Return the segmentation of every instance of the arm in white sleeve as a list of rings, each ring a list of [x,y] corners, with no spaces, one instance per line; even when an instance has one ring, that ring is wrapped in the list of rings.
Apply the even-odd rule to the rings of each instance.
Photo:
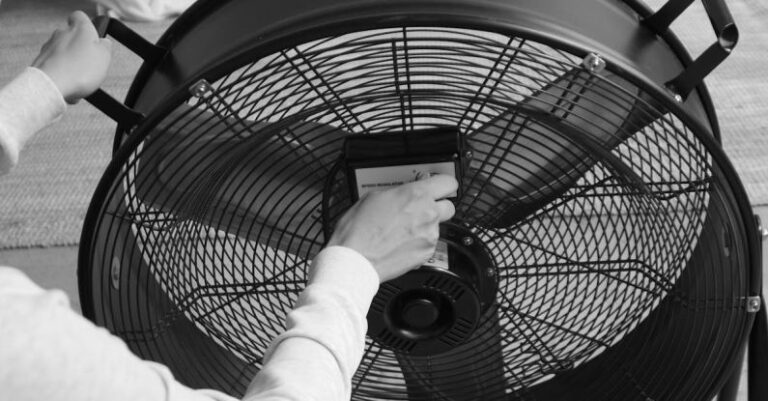
[[[361,360],[364,350],[367,327],[366,314],[379,285],[378,275],[368,260],[354,250],[341,247],[330,247],[325,249],[314,259],[308,284],[287,319],[287,330],[274,341],[266,355],[264,367],[251,383],[243,400],[309,400],[326,401],[349,400],[351,395],[351,379]]]
[[[130,352],[124,342],[71,310],[66,295],[58,290],[43,290],[15,268],[0,267],[0,390],[0,401],[10,400],[17,401],[46,399],[87,401],[92,400],[145,400],[194,401],[201,400],[234,401],[230,396],[211,390],[192,390],[177,382],[165,366],[142,360]],[[378,288],[378,276],[366,258],[348,248],[330,247],[320,253],[313,262],[313,272],[293,311],[288,314],[287,330],[274,341],[265,358],[264,367],[252,382],[245,397],[248,401],[289,400],[349,400],[351,393],[351,379],[362,357],[367,327],[365,317],[370,303]]]
[[[63,401],[113,400],[182,401],[235,401],[231,397],[212,390],[192,390],[177,382],[165,366],[142,360],[133,354],[122,340],[95,325],[70,309],[66,295],[61,290],[43,290],[18,270],[0,266],[0,401],[52,400]]]
[[[62,115],[66,108],[66,103],[58,89],[51,79],[42,71],[33,67],[28,67],[22,73],[0,90],[0,175],[7,173],[17,164],[20,151],[32,136]]]

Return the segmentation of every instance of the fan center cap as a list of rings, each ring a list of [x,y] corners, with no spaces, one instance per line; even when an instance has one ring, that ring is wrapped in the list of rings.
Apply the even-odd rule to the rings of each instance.
[[[422,299],[416,299],[406,304],[403,310],[403,319],[407,325],[419,329],[426,328],[434,324],[437,320],[439,315],[439,311],[436,305],[428,299],[420,298]]]
[[[495,300],[495,291],[498,287],[493,274],[487,274],[494,264],[489,253],[483,246],[481,240],[466,228],[450,223],[442,223],[441,228],[441,240],[446,243],[443,255],[434,259],[440,259],[441,263],[428,263],[397,278],[383,283],[373,300],[367,316],[369,336],[380,344],[396,351],[413,355],[436,355],[450,350],[468,340],[477,326],[482,314]]]

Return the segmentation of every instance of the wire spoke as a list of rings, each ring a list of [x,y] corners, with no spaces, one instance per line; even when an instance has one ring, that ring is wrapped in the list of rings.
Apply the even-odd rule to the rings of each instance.
[[[376,350],[374,354],[374,341],[369,341],[365,351],[361,359],[364,362],[355,374],[357,382],[352,390],[352,395],[356,394],[361,385],[362,385],[375,365],[383,350],[383,348],[376,346]]]
[[[511,36],[504,47],[502,52],[500,52],[493,65],[483,79],[482,83],[478,87],[475,93],[466,108],[457,125],[461,127],[463,122],[478,100],[482,99],[477,111],[475,111],[471,121],[467,125],[468,129],[474,125],[478,117],[482,115],[487,104],[500,83],[502,78],[506,75],[519,53],[521,48],[525,43],[525,39],[521,39],[517,46],[513,48],[511,45],[515,38]],[[513,49],[513,53],[509,56],[507,61],[502,69],[494,80],[491,86],[487,86],[502,59],[505,57],[510,49]],[[478,130],[466,132],[469,137]],[[481,93],[488,88],[488,92],[481,98]]]
[[[339,104],[345,108],[347,114],[351,116],[355,123],[365,132],[366,130],[365,125],[358,119],[357,114],[353,112],[347,104],[346,100],[337,93],[334,88],[324,77],[324,75],[319,73],[313,65],[299,49],[295,48],[293,50],[302,62],[313,74],[328,91],[335,100]],[[346,119],[344,115],[338,111],[333,102],[329,101],[326,97],[326,92],[320,89],[307,74],[306,71],[302,70],[293,58],[288,55],[286,51],[282,51],[281,54],[285,60],[289,62],[294,69],[327,106],[333,111],[343,124],[347,131],[353,132],[353,128]]]
[[[583,261],[576,263],[544,263],[532,265],[519,265],[498,267],[501,272],[498,278],[505,279],[527,278],[553,276],[585,275],[601,273],[624,273],[626,272],[637,273],[650,280],[667,292],[672,290],[673,283],[666,278],[660,275],[646,263],[640,260],[624,260],[618,259],[616,260],[605,260]],[[641,268],[634,267],[630,268],[616,268],[584,269],[583,267],[588,265],[591,266],[595,265],[599,266],[628,265],[634,266],[638,265],[643,267]],[[557,271],[549,271],[552,267]],[[567,271],[560,271],[563,267]]]

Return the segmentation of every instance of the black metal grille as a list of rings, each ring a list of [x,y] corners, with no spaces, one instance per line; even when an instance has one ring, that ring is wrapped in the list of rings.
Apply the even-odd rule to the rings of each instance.
[[[536,399],[530,389],[594,359],[626,337],[667,298],[686,299],[677,284],[697,245],[709,213],[714,174],[711,157],[697,138],[676,116],[670,115],[639,88],[609,70],[589,71],[580,57],[518,37],[463,29],[411,27],[367,31],[314,41],[260,58],[211,83],[194,86],[190,98],[153,129],[133,134],[143,136],[114,181],[95,235],[126,242],[93,254],[94,265],[113,266],[102,290],[112,329],[145,355],[165,361],[172,358],[151,344],[165,337],[184,343],[167,330],[185,320],[252,370],[238,370],[223,363],[205,384],[241,393],[272,338],[282,330],[284,318],[304,285],[309,261],[321,249],[326,233],[350,203],[342,170],[337,165],[344,136],[407,131],[447,126],[457,127],[469,145],[468,168],[462,180],[464,195],[457,203],[457,222],[470,227],[492,252],[499,281],[495,304],[469,343],[443,355],[416,358],[398,354],[369,339],[353,385],[353,399],[429,399],[443,393],[464,401],[479,387],[503,387],[483,400],[511,394],[522,399]],[[481,385],[459,389],[449,383],[456,374]],[[138,306],[124,303],[127,287],[143,302]],[[465,360],[474,364],[472,370],[456,368]],[[188,367],[206,374],[208,367]]]

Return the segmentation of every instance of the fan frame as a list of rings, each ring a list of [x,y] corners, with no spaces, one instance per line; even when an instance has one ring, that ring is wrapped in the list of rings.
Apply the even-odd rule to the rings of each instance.
[[[293,17],[289,21],[277,20],[258,30],[249,31],[242,41],[251,45],[240,49],[236,45],[222,46],[217,42],[201,43],[199,37],[218,37],[217,28],[223,27],[220,20],[213,26],[200,26],[211,14],[233,3],[258,10],[264,6],[241,0],[209,0],[197,2],[178,18],[158,41],[156,46],[167,51],[166,57],[143,62],[126,96],[125,104],[146,116],[135,126],[117,125],[113,145],[113,159],[117,159],[121,146],[139,143],[143,139],[132,134],[154,126],[176,107],[188,99],[192,85],[202,79],[212,82],[230,72],[232,68],[260,56],[316,38],[359,30],[423,25],[486,30],[536,41],[585,57],[597,49],[606,50],[600,53],[608,62],[606,68],[646,91],[691,129],[703,143],[730,182],[745,226],[748,230],[751,288],[751,296],[761,295],[761,238],[746,191],[730,161],[721,150],[719,128],[711,96],[703,83],[683,102],[678,102],[661,83],[670,76],[663,77],[656,83],[627,63],[627,58],[620,50],[610,49],[585,33],[557,36],[550,31],[543,32],[521,29],[503,17],[493,20],[474,20],[464,8],[465,3],[448,2],[448,12],[442,14],[433,7],[446,3],[433,0],[405,1],[401,0],[388,2],[392,7],[414,9],[407,18],[372,20],[355,19],[354,25],[336,13],[335,8],[327,12],[320,3],[303,0],[285,0],[280,7]],[[681,69],[692,62],[692,58],[675,34],[670,29],[659,37],[669,47],[646,52],[643,58],[652,70],[663,61],[672,63],[675,68]],[[602,12],[610,14],[617,5],[626,5],[641,18],[652,15],[652,10],[639,0],[601,0],[584,4],[599,4]],[[503,0],[494,0],[495,5],[487,1],[478,12],[489,12],[487,7],[494,6],[490,11],[507,17],[512,11],[503,7]],[[635,30],[629,29],[617,33],[627,40],[638,35],[650,35],[650,31],[638,25]],[[310,28],[279,35],[292,24],[299,26],[302,21],[313,21]],[[104,199],[110,183],[100,183],[92,199]],[[569,13],[561,7],[546,7],[561,18],[568,19]],[[98,212],[89,206],[84,227],[91,225]],[[210,52],[208,59],[218,60],[213,67],[193,56]],[[109,164],[103,177],[114,176],[120,167]],[[343,0],[348,3],[364,3],[365,8],[381,6],[378,2],[361,2]],[[80,244],[90,244],[90,237],[84,229]],[[294,11],[323,8],[324,13],[305,13]],[[548,21],[545,27],[560,30],[557,21]],[[528,5],[542,3],[535,0],[525,0]],[[91,301],[89,295],[81,293],[81,297]],[[238,25],[228,21],[225,26]],[[88,257],[81,252],[80,259]],[[661,72],[654,70],[653,76]]]

